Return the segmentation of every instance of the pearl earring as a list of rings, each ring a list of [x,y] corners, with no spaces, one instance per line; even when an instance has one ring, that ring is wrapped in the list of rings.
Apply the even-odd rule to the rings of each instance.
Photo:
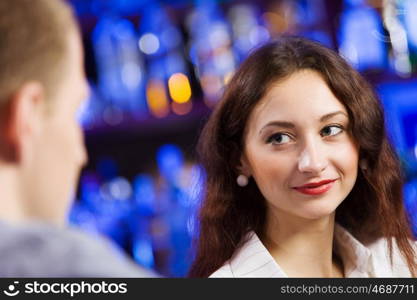
[[[237,179],[237,184],[241,187],[243,187],[247,185],[248,183],[248,177],[244,175],[242,175],[242,174],[238,176]]]

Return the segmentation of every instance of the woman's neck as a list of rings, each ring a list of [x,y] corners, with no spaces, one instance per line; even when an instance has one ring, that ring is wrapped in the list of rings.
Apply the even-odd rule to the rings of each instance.
[[[334,218],[334,214],[315,220],[308,220],[274,211],[268,215],[265,233],[261,238],[267,248],[275,260],[289,277],[343,277],[343,267],[340,260],[333,254]]]

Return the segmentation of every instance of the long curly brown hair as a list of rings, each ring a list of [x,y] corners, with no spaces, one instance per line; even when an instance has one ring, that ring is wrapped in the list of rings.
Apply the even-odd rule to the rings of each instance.
[[[356,182],[351,192],[336,210],[336,221],[352,233],[355,237],[364,242],[371,242],[382,237],[387,238],[392,262],[392,254],[393,240],[397,244],[409,267],[411,273],[415,276],[417,268],[414,251],[412,245],[413,236],[410,219],[404,207],[402,189],[404,181],[398,158],[387,136],[384,121],[384,113],[378,98],[366,80],[335,52],[315,42],[299,37],[282,37],[263,46],[255,51],[244,61],[227,86],[222,98],[213,111],[201,134],[198,145],[198,153],[206,174],[205,190],[198,217],[199,231],[195,244],[196,248],[195,259],[189,271],[188,277],[207,277],[225,263],[242,243],[247,233],[252,230],[261,235],[264,231],[266,216],[266,201],[252,178],[244,189],[236,185],[237,169],[244,144],[244,132],[247,121],[252,111],[272,83],[288,76],[299,70],[310,69],[319,72],[333,93],[347,109],[351,125],[351,133],[359,146],[359,157],[367,161],[368,167],[366,172],[359,170]]]

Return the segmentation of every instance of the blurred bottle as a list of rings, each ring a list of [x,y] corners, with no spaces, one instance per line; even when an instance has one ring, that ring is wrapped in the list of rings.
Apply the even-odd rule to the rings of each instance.
[[[230,21],[232,27],[233,37],[233,48],[240,62],[245,59],[251,49],[267,41],[270,36],[266,27],[262,24],[259,16],[259,12],[256,7],[257,6],[246,4],[236,4],[231,7],[228,13],[228,18]]]
[[[417,1],[413,0],[404,0],[399,2],[399,14],[402,18],[406,28],[410,44],[415,48],[417,48],[417,18],[415,17],[417,14]]]
[[[80,190],[78,199],[74,201],[69,213],[69,223],[81,228],[87,232],[94,235],[101,234],[99,227],[98,217],[100,213],[100,206],[101,200],[99,191],[100,187],[100,180],[96,173],[92,172],[86,172],[81,176],[80,183]]]
[[[97,89],[95,85],[90,82],[89,85],[89,91],[90,91],[88,99],[84,102],[82,107],[79,112],[79,120],[84,130],[88,130],[100,125],[102,121],[102,114],[105,107],[103,101],[97,93]]]
[[[190,112],[192,107],[192,93],[189,74],[184,56],[183,41],[181,32],[172,22],[170,18],[162,6],[156,2],[152,2],[145,6],[141,13],[142,17],[139,27],[139,47],[146,59],[148,67],[148,78],[146,91],[148,106],[152,115],[159,118],[167,116],[170,111],[180,115]]]
[[[114,15],[103,15],[97,24],[92,35],[94,52],[98,69],[98,79],[99,89],[108,106],[109,111],[106,111],[107,115],[106,119],[111,119],[111,114],[116,114],[118,122],[122,121],[124,115],[133,115],[139,117],[145,117],[146,111],[144,85],[145,80],[144,75],[144,71],[142,58],[138,49],[137,36],[134,25],[129,20],[120,18]]]
[[[400,19],[399,9],[396,1],[388,0],[383,0],[383,18],[385,27],[389,34],[389,40],[391,45],[390,60],[390,65],[393,70],[399,75],[403,77],[407,77],[411,75],[412,68],[410,60],[410,55],[408,45],[408,40],[406,31]]]
[[[232,76],[236,66],[236,57],[232,45],[232,31],[229,24],[224,17],[215,0],[200,0],[196,2],[195,8],[187,17],[186,24],[190,37],[188,45],[189,55],[195,67],[204,95],[204,99],[207,106],[212,107],[220,97],[224,86]]]
[[[130,212],[129,220],[132,236],[132,254],[134,259],[141,265],[151,269],[155,268],[154,246],[152,236],[152,220],[155,216],[156,212],[155,205],[156,207],[156,193],[154,180],[149,174],[139,174],[134,178],[133,185],[133,199],[132,208]]]
[[[417,68],[417,18],[415,17],[417,14],[417,1],[413,0],[403,0],[398,3],[397,15],[404,26],[407,35],[410,55],[410,60],[412,67],[412,71],[415,72]]]
[[[339,50],[340,54],[350,61],[351,64],[359,70],[383,69],[386,65],[387,49],[386,51],[387,39],[383,33],[383,29],[381,20],[377,12],[366,4],[364,0],[344,0],[344,10],[340,19],[339,44]]]
[[[298,0],[293,2],[297,3],[296,4],[296,8],[294,9],[295,15],[294,19],[300,31],[300,35],[316,41],[331,48],[333,47],[332,43],[327,26],[323,26],[324,23],[326,23],[326,9],[325,4],[323,0]]]
[[[189,230],[189,223],[190,211],[192,202],[190,201],[188,189],[192,181],[188,181],[184,186],[184,176],[187,172],[182,151],[178,146],[171,144],[166,144],[159,148],[157,154],[157,161],[159,172],[163,181],[160,192],[162,197],[166,199],[167,206],[165,210],[162,214],[164,221],[167,225],[169,236],[170,252],[168,264],[171,276],[178,277],[185,276],[188,270],[190,262],[189,258],[190,254],[191,238]]]

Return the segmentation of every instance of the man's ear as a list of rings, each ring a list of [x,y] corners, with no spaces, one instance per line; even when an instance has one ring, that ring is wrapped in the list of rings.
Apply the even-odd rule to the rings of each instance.
[[[43,112],[44,92],[43,86],[38,82],[32,81],[24,84],[10,96],[0,113],[0,157],[10,162],[18,162],[22,160],[22,156],[29,144],[31,139],[39,128],[40,122],[40,116]]]

